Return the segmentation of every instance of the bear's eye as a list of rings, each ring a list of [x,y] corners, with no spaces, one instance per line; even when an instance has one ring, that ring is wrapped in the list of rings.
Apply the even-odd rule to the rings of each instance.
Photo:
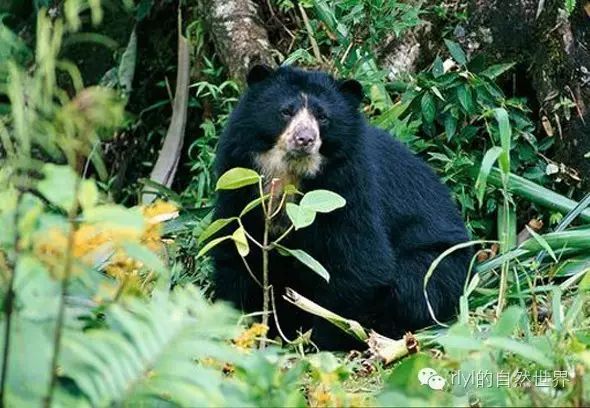
[[[328,116],[324,113],[318,113],[316,116],[316,118],[319,124],[323,125],[327,124],[329,120]]]
[[[288,119],[292,117],[293,115],[293,110],[289,108],[282,108],[280,111],[281,116],[284,118]]]

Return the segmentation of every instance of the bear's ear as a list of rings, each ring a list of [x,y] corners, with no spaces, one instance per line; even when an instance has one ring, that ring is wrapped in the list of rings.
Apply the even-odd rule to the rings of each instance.
[[[270,76],[274,71],[271,67],[263,64],[258,64],[251,67],[247,75],[247,84],[250,86],[259,82],[260,82]]]
[[[348,80],[343,80],[339,82],[339,91],[345,95],[350,96],[358,105],[362,100],[364,95],[362,85],[357,81],[353,79],[346,79]]]

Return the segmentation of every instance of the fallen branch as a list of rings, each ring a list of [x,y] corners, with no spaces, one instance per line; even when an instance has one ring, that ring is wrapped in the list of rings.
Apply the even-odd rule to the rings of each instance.
[[[408,332],[402,339],[395,340],[379,334],[372,330],[369,335],[359,322],[345,318],[327,309],[308,299],[290,288],[286,288],[286,294],[282,297],[290,303],[309,313],[325,319],[350,335],[368,344],[371,357],[378,359],[387,364],[391,363],[418,351],[419,346],[417,337]]]
[[[369,346],[369,350],[372,356],[377,358],[383,362],[386,365],[396,361],[410,354],[416,353],[419,349],[419,343],[417,338],[411,333],[406,333],[402,339],[396,340],[383,336],[372,330],[366,342]]]

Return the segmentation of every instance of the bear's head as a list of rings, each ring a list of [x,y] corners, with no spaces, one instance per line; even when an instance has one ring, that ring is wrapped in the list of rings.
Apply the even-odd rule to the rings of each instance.
[[[359,112],[359,105],[363,97],[361,84],[354,80],[336,80],[327,73],[316,71],[306,71],[290,67],[281,67],[275,70],[263,65],[257,65],[251,69],[247,77],[248,88],[232,116],[232,133],[239,134],[240,144],[239,150],[246,149],[254,165],[269,180],[273,178],[281,178],[283,182],[295,184],[302,178],[312,178],[318,175],[324,166],[337,162],[350,154],[357,144],[359,128],[364,122]]]

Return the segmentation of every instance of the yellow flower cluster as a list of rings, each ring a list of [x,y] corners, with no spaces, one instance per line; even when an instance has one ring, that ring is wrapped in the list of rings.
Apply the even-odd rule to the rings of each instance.
[[[81,273],[85,267],[99,265],[105,262],[105,271],[118,280],[125,283],[125,289],[134,292],[140,291],[149,278],[141,278],[140,271],[143,265],[139,262],[131,258],[119,247],[122,243],[132,241],[138,242],[155,252],[161,252],[163,248],[161,239],[162,227],[162,222],[178,215],[178,210],[173,204],[156,200],[156,203],[140,208],[146,221],[143,231],[135,231],[125,227],[117,228],[106,228],[98,224],[89,224],[83,223],[74,231],[71,244],[72,265],[71,274]],[[34,253],[49,269],[57,278],[61,278],[64,270],[65,258],[70,244],[67,232],[59,228],[53,228],[38,236],[33,246]]]
[[[309,392],[308,397],[310,407],[331,407],[342,406],[340,401],[331,391],[329,386],[322,382],[321,382]]]
[[[207,357],[200,360],[201,364],[206,367],[209,367],[222,372],[228,376],[232,376],[235,371],[235,367],[230,363],[224,363],[211,357]]]
[[[154,204],[140,208],[146,221],[146,227],[142,235],[141,242],[152,251],[161,251],[163,247],[162,248],[161,233],[162,235],[163,222],[178,216],[178,209],[173,203],[158,200]]]
[[[255,345],[257,340],[266,335],[268,331],[269,327],[260,323],[254,323],[252,326],[244,331],[237,337],[233,341],[235,346],[240,349],[245,350],[252,349]]]
[[[321,371],[316,373],[315,381],[307,387],[307,397],[310,407],[340,407],[344,406],[351,407],[360,407],[373,406],[372,401],[368,395],[363,393],[351,393],[346,390],[346,386],[336,371]]]

